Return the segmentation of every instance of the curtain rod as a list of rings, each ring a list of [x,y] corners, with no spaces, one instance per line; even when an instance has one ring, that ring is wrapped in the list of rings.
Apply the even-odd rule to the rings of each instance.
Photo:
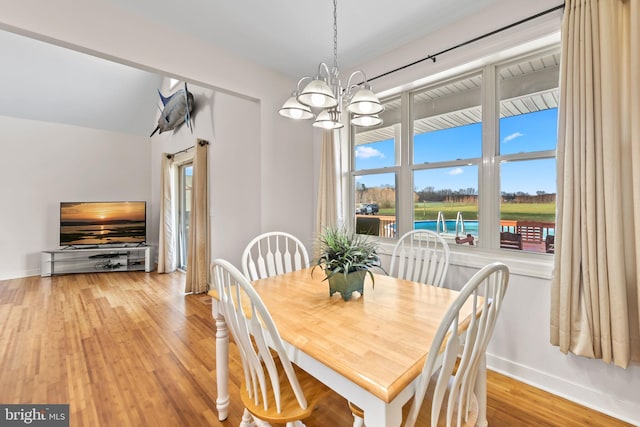
[[[167,159],[170,159],[176,155],[181,153],[186,152],[196,147],[194,145],[178,151],[174,153],[169,154],[166,154]],[[202,139],[197,139],[197,144],[201,146],[207,145],[210,143],[206,140]]]
[[[367,81],[372,81],[412,66],[430,59],[435,63],[438,56],[464,46],[501,32],[534,19],[564,8],[564,4],[559,5],[516,22],[477,37],[441,51],[410,63],[399,67],[369,79]]]

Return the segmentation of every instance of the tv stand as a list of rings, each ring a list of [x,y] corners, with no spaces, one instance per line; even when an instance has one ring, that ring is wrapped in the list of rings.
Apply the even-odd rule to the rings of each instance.
[[[41,251],[41,276],[46,277],[59,274],[125,271],[144,271],[149,272],[153,271],[151,252],[151,246],[100,247],[91,247],[85,248],[65,248]]]

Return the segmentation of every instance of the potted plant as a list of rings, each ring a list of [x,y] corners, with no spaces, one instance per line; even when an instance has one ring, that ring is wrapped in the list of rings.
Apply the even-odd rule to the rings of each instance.
[[[316,267],[321,267],[324,271],[330,287],[330,297],[336,292],[340,293],[345,301],[350,300],[352,292],[357,291],[363,296],[364,280],[368,273],[374,284],[374,278],[371,268],[379,268],[384,272],[377,251],[377,245],[368,236],[358,234],[344,227],[325,227],[318,239],[319,255],[316,264],[312,270],[312,274]]]

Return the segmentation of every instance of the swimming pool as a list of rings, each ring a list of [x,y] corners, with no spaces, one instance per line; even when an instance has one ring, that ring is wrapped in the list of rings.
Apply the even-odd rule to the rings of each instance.
[[[414,221],[414,229],[424,229],[434,231],[436,231],[437,220],[424,220],[422,221]],[[478,220],[464,220],[464,233],[467,234],[478,235]],[[447,234],[455,234],[456,220],[445,220]],[[441,232],[444,230],[438,230]]]

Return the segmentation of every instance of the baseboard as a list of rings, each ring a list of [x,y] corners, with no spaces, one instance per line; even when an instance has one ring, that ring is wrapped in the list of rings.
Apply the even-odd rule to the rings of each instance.
[[[33,276],[40,276],[40,268],[35,268],[33,269],[18,271],[0,273],[0,280],[6,280],[15,279]]]
[[[640,426],[640,408],[636,403],[614,399],[600,390],[585,387],[567,380],[511,361],[487,354],[487,367],[491,370],[515,379],[524,383],[543,390],[594,410],[631,424]]]

